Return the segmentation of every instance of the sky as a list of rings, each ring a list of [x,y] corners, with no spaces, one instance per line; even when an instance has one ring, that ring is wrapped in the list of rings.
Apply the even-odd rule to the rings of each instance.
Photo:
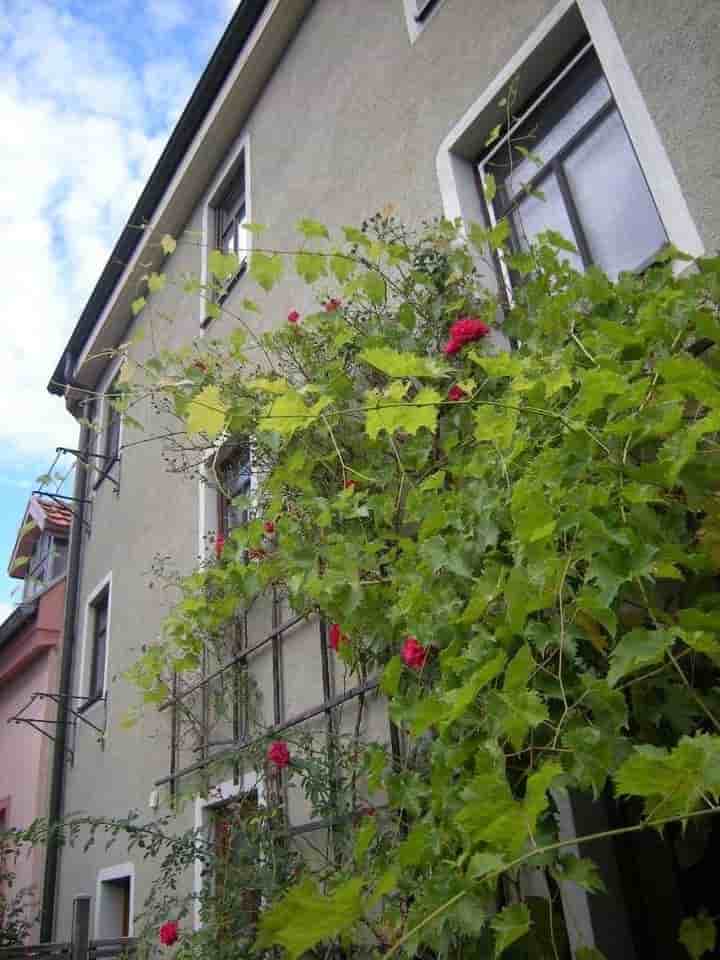
[[[3,265],[0,295],[0,623],[20,598],[19,581],[4,575],[27,501],[36,479],[50,468],[58,445],[76,446],[78,431],[61,398],[50,395],[45,389],[72,329],[174,125],[237,4],[237,0],[0,0],[0,261]],[[55,468],[59,477],[67,474],[73,459],[63,456]]]

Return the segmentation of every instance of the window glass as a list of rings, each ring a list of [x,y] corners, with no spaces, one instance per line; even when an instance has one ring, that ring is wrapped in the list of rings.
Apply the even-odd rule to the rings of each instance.
[[[115,380],[105,393],[105,423],[104,454],[107,458],[101,468],[107,469],[113,460],[117,458],[119,454],[121,415],[114,405],[113,400],[116,393],[117,383]]]
[[[538,196],[528,195],[521,200],[512,212],[511,218],[516,247],[528,248],[529,242],[540,232],[549,229],[555,230],[572,241],[577,242],[561,193],[556,177],[551,173],[540,185],[544,199]],[[582,260],[578,255],[562,251],[562,257],[567,260],[578,270],[582,269]]]
[[[518,133],[518,142],[545,164],[552,159],[599,109],[610,100],[610,92],[605,78],[601,75],[592,84],[589,90],[563,114],[545,135],[538,141],[532,129],[538,130],[537,125],[531,125]],[[513,196],[538,173],[538,163],[532,159],[520,156],[514,164],[512,172],[504,180],[509,196]]]
[[[246,506],[234,506],[232,500],[238,497],[249,495],[251,491],[251,467],[249,446],[243,446],[235,451],[222,462],[217,471],[220,482],[219,495],[219,532],[226,536],[234,528],[248,522],[249,512]]]
[[[666,239],[665,232],[619,114],[613,110],[569,156],[564,165],[570,190],[576,204],[592,260],[614,279],[622,269],[636,269],[645,264],[662,246]]]
[[[104,695],[105,673],[107,646],[108,594],[106,591],[92,606],[92,652],[89,682],[89,700],[100,699]]]

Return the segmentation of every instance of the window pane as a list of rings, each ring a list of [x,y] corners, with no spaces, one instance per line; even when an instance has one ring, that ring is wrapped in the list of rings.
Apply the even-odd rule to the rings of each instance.
[[[545,163],[552,159],[582,127],[610,98],[610,92],[605,78],[601,75],[580,99],[566,112],[543,138],[539,140],[532,138],[532,122],[526,131],[518,132],[520,145],[531,151]],[[510,198],[538,172],[538,165],[529,159],[523,159],[514,165],[513,172],[505,180]]]
[[[594,262],[614,279],[621,270],[637,269],[662,247],[666,240],[666,235],[618,112],[614,111],[575,149],[563,164]]]
[[[91,685],[90,693],[91,697],[101,697],[104,691],[104,683],[106,652],[106,633],[103,629],[103,632],[96,634],[93,655]]]
[[[553,229],[572,242],[576,243],[574,233],[564,205],[557,179],[553,174],[544,179],[540,187],[545,198],[544,200],[529,195],[521,201],[511,215],[515,234],[520,245],[525,249],[538,233],[548,229]],[[582,262],[579,255],[560,251],[561,258],[567,260],[575,269],[582,270]]]

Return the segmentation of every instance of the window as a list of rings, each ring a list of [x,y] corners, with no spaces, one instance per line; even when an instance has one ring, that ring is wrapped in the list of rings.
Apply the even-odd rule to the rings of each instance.
[[[113,400],[115,396],[117,381],[114,381],[105,393],[106,417],[103,450],[105,458],[104,469],[108,469],[119,456],[121,420],[120,411],[115,407]]]
[[[104,868],[98,872],[96,895],[95,926],[95,939],[112,940],[133,936],[133,924],[134,867],[131,862],[116,866]]]
[[[102,698],[105,692],[105,676],[107,652],[108,615],[109,605],[109,590],[105,589],[97,599],[90,605],[91,625],[91,645],[90,668],[88,683],[88,702],[93,702]]]
[[[24,580],[23,599],[28,600],[44,589],[47,584],[61,575],[65,572],[67,553],[67,540],[44,531],[35,541]]]
[[[247,523],[249,516],[249,509],[247,505],[233,506],[233,499],[240,497],[249,497],[252,485],[250,444],[244,444],[238,448],[233,448],[231,453],[224,459],[216,469],[219,481],[218,490],[218,533],[225,538],[236,527]]]
[[[260,905],[259,891],[253,887],[247,886],[247,878],[256,866],[256,849],[247,837],[246,821],[258,813],[257,793],[239,794],[240,795],[212,809],[212,838],[215,855],[214,896],[215,908],[221,913],[217,918],[217,930],[224,939],[233,940],[244,933],[256,922]]]
[[[565,255],[577,270],[595,264],[615,279],[621,270],[639,269],[649,263],[667,241],[667,236],[594,50],[588,43],[546,89],[537,96],[519,120],[480,162],[481,175],[493,173],[498,186],[493,208],[494,219],[509,216],[514,248],[526,248],[535,235],[548,228],[556,230],[575,244],[579,253]]]
[[[246,263],[247,232],[242,229],[242,225],[246,218],[246,190],[243,158],[241,154],[240,167],[225,181],[218,199],[214,206],[215,230],[215,247],[223,254],[233,254],[238,257],[240,264],[238,271],[232,276],[224,280],[222,289],[216,296],[216,303],[222,303],[226,298],[244,270]]]

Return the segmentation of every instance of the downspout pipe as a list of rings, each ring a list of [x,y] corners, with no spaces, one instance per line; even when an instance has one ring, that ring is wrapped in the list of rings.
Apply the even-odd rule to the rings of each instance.
[[[68,708],[72,684],[80,577],[79,577],[82,548],[87,480],[87,472],[81,459],[78,458],[73,494],[76,499],[67,571],[60,673],[57,733],[53,751],[48,811],[48,819],[51,825],[60,820],[63,814],[66,764],[66,750],[69,713]],[[56,837],[49,836],[45,862],[40,927],[40,942],[52,942],[54,931],[57,882],[61,845]],[[86,449],[89,437],[88,427],[83,426],[80,433],[79,450]]]

